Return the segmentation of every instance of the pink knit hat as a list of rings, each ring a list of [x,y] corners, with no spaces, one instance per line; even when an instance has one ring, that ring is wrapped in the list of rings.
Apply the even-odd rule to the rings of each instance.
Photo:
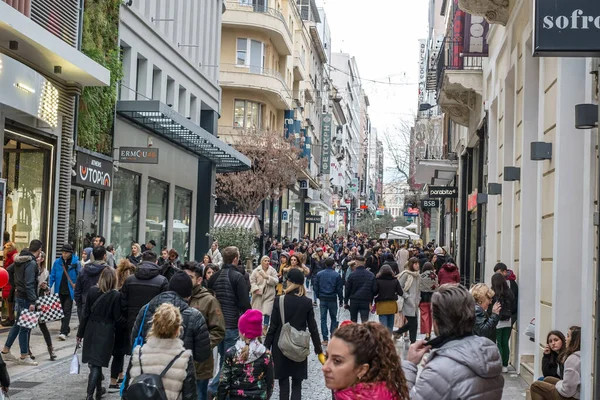
[[[250,309],[245,312],[239,319],[238,325],[239,331],[246,338],[251,340],[261,336],[262,334],[263,315],[260,310]]]

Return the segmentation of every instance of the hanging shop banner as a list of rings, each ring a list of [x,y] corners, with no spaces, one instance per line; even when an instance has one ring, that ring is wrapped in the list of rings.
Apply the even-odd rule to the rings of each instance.
[[[436,198],[438,199],[443,198],[458,198],[458,187],[440,186],[428,186],[428,198]]]
[[[419,67],[418,90],[418,105],[424,104],[425,100],[426,84],[427,62],[427,39],[419,39]]]
[[[534,23],[534,43],[533,50],[534,56],[557,57],[597,57],[600,50],[600,2],[592,0],[535,0]]]
[[[305,222],[308,223],[321,223],[321,216],[319,215],[310,215],[310,214],[305,216]]]
[[[332,118],[331,114],[324,114],[322,119],[321,130],[321,164],[320,168],[322,174],[330,174],[331,170],[330,156],[331,148],[331,134]]]
[[[482,16],[474,16],[469,13],[465,14],[464,45],[463,48],[464,52],[463,56],[482,56],[486,57],[488,54],[488,44],[486,39],[489,28],[488,22]]]
[[[477,207],[477,200],[478,190],[476,189],[468,196],[467,201],[467,211],[470,211],[468,212],[475,210]]]
[[[85,153],[81,151],[77,151],[75,170],[76,174],[73,178],[72,183],[76,185],[103,190],[111,190],[112,186],[112,179],[113,163]]]
[[[421,201],[421,204],[422,208],[426,209],[433,208],[439,208],[440,204],[440,200],[438,199],[425,199]]]
[[[158,148],[132,147],[120,147],[119,150],[119,162],[126,163],[151,164],[158,164],[159,160],[159,153]]]

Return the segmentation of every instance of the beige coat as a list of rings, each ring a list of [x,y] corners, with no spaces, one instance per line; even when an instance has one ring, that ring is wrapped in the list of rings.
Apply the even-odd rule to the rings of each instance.
[[[252,299],[251,304],[252,308],[260,310],[265,315],[271,315],[271,314],[276,293],[276,287],[279,282],[279,279],[276,271],[273,267],[269,266],[268,270],[265,273],[261,265],[251,273],[250,279]],[[260,294],[254,294],[257,289]]]

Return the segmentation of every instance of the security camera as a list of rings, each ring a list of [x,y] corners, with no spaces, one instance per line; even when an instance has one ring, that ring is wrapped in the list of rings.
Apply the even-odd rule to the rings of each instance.
[[[119,164],[118,161],[115,161],[113,164],[113,170],[116,172],[118,172],[119,168]]]

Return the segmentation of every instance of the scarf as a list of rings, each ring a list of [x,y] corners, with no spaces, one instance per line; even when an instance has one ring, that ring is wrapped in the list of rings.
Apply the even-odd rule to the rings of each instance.
[[[245,362],[239,359],[242,351],[247,345],[245,341],[240,339],[236,342],[235,346],[236,350],[236,357],[239,362],[246,364],[251,363],[255,361],[259,358],[266,352],[266,348],[258,339],[254,339],[250,341],[249,346],[248,358]]]
[[[405,292],[409,292],[409,290],[413,283],[414,279],[420,276],[419,271],[415,271],[403,270],[398,277],[399,280],[403,275],[408,274],[407,279],[403,288],[404,293]]]

